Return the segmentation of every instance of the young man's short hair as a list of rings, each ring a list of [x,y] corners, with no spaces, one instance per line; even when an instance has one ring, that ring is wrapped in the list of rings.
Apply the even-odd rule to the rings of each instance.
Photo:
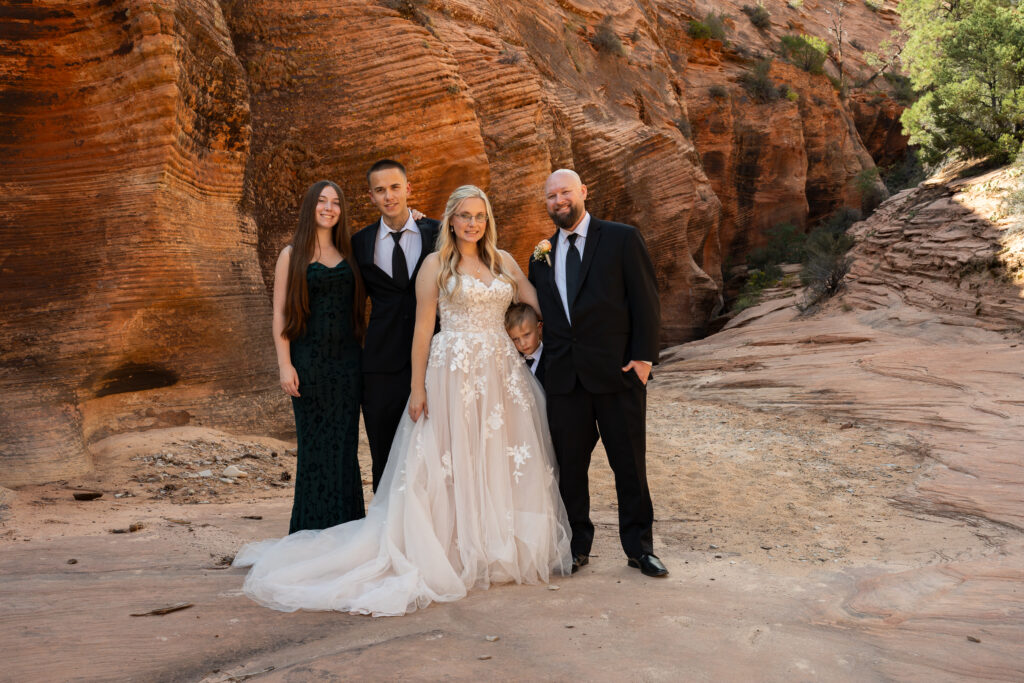
[[[408,177],[404,165],[397,161],[390,159],[381,159],[374,163],[367,172],[366,176],[368,185],[371,184],[370,178],[373,173],[383,170],[390,169],[398,169],[404,177]]]
[[[539,317],[535,310],[529,305],[525,303],[520,302],[511,304],[505,313],[505,328],[510,329],[528,322],[539,323]]]

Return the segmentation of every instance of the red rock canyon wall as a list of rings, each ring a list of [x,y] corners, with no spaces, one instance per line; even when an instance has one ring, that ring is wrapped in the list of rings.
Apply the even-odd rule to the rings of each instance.
[[[733,3],[714,7],[729,14],[727,42],[690,39],[685,28],[711,6],[672,1],[468,0],[326,2],[311,0],[96,0],[66,3],[19,2],[0,9],[0,218],[4,235],[0,250],[0,485],[64,478],[91,468],[89,445],[109,434],[174,424],[207,424],[238,431],[276,432],[290,429],[290,409],[276,385],[268,290],[272,264],[291,231],[302,190],[319,177],[335,178],[344,188],[355,227],[373,219],[362,175],[375,158],[393,156],[408,163],[417,208],[438,216],[451,189],[471,181],[492,195],[503,245],[524,262],[534,243],[551,232],[541,197],[543,180],[554,167],[574,166],[589,184],[591,212],[641,226],[662,288],[665,343],[696,338],[721,305],[722,265],[761,241],[764,229],[786,219],[804,225],[840,205],[860,203],[852,178],[905,141],[893,135],[888,100],[860,98],[855,117],[824,76],[812,76],[776,58],[771,77],[799,93],[799,100],[754,104],[737,83],[760,52],[769,52],[784,32],[826,34],[826,4],[807,0],[800,9],[768,1],[773,26],[759,32]],[[863,44],[874,45],[892,28],[892,15],[850,6],[850,28]],[[623,49],[597,49],[595,39],[602,24],[615,32]],[[711,85],[725,88],[726,96],[710,96]],[[847,63],[866,68],[858,52]]]

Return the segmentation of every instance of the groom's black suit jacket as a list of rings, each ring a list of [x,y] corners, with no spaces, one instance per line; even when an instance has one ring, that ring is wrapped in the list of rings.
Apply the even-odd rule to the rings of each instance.
[[[547,394],[565,394],[573,391],[577,378],[586,391],[598,394],[619,392],[641,382],[634,372],[623,373],[620,369],[631,360],[657,361],[660,318],[660,305],[652,264],[641,236],[634,226],[599,220],[591,216],[582,259],[578,291],[570,296],[571,325],[566,317],[555,282],[554,271],[558,248],[558,231],[551,238],[550,264],[531,259],[529,266],[529,279],[536,289],[544,318],[544,353],[545,371],[544,386]]]
[[[400,288],[384,271],[374,264],[374,250],[380,224],[379,220],[357,232],[351,239],[354,254],[362,275],[367,293],[371,300],[371,310],[362,359],[363,371],[367,373],[393,373],[401,371],[411,364],[410,357],[416,310],[415,281],[420,267],[426,256],[434,250],[439,223],[429,218],[422,218],[416,222],[422,241],[421,253],[408,285]]]

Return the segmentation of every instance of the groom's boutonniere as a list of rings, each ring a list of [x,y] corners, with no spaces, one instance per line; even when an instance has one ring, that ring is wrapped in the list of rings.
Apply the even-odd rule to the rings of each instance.
[[[551,244],[546,238],[538,243],[533,251],[532,258],[535,261],[539,261],[543,260],[550,268],[551,265],[550,257],[549,255],[552,249]]]

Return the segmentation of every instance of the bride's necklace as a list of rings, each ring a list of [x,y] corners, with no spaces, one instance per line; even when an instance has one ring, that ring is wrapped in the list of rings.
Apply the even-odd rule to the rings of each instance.
[[[480,274],[484,271],[484,266],[481,259],[477,259],[475,267],[471,272],[467,273],[479,280],[480,280]],[[463,256],[462,263],[464,265],[468,265],[465,258]]]

